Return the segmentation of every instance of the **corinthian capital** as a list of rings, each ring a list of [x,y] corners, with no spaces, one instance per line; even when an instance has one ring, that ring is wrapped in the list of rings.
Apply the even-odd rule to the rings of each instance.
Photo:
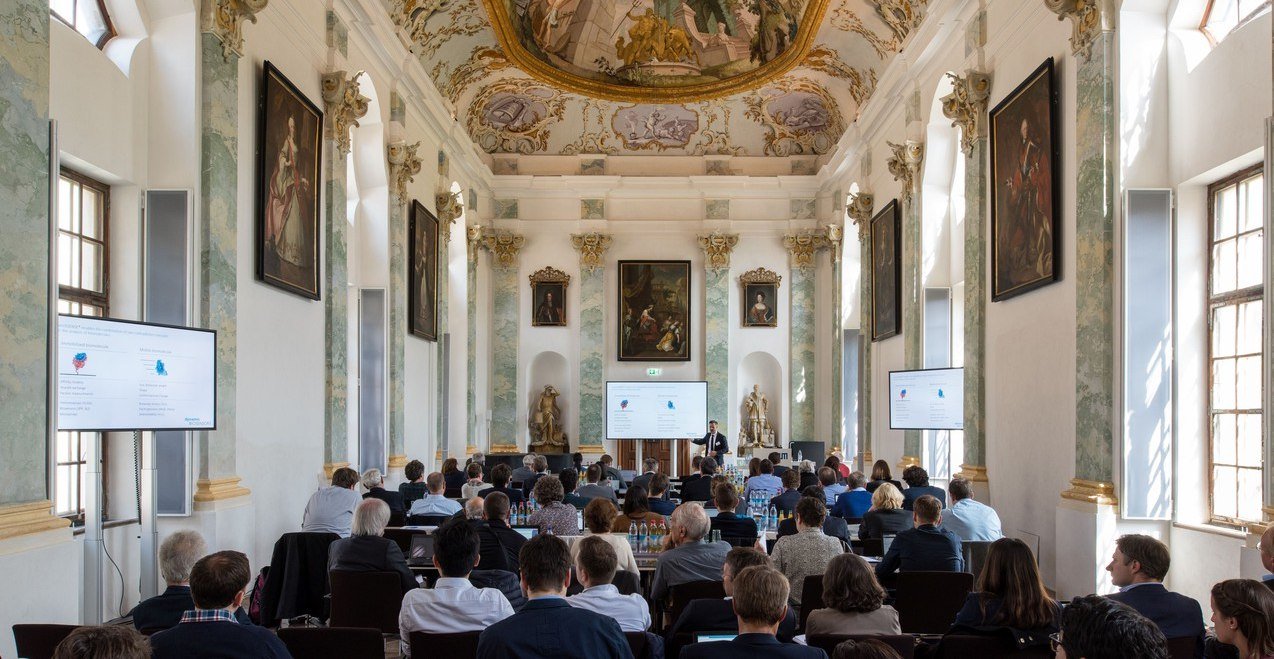
[[[243,57],[243,48],[242,24],[246,21],[254,23],[257,21],[256,14],[264,10],[269,0],[201,0],[201,31],[212,35],[222,42],[223,56],[228,62],[231,53]]]
[[[517,266],[519,253],[525,242],[525,238],[521,235],[505,231],[483,231],[483,244],[495,257],[497,266],[502,269],[510,269]]]
[[[818,250],[829,246],[827,237],[823,232],[809,231],[804,231],[785,235],[782,242],[789,253],[792,267],[803,270],[807,270],[814,266],[814,258]]]
[[[699,243],[705,254],[706,260],[706,269],[713,271],[728,269],[733,248],[737,245],[739,238],[737,234],[729,234],[719,231],[715,231],[710,234],[698,238]]]
[[[440,235],[445,243],[450,241],[450,228],[463,212],[462,196],[460,192],[438,191],[435,196],[435,207],[440,224]]]
[[[1058,15],[1058,20],[1070,19],[1072,23],[1072,35],[1070,39],[1073,54],[1086,62],[1091,56],[1092,44],[1101,33],[1115,30],[1118,8],[1118,0],[1043,0],[1047,8]]]
[[[858,192],[850,194],[847,204],[847,212],[853,222],[858,228],[859,241],[864,240],[870,235],[870,221],[874,211],[874,196],[870,193]]]
[[[402,203],[407,200],[407,186],[422,169],[422,161],[416,152],[421,143],[419,142],[409,145],[404,141],[396,141],[387,145],[387,158],[389,165],[391,193]]]
[[[575,234],[570,235],[573,247],[579,252],[580,264],[582,269],[592,272],[604,266],[604,256],[612,241],[611,235],[595,232]]]
[[[908,200],[912,197],[913,187],[919,180],[920,167],[923,161],[924,151],[923,142],[908,140],[901,144],[886,142],[892,154],[887,161],[888,169],[895,179],[903,182],[904,197]]]
[[[985,120],[989,95],[990,76],[983,72],[968,69],[963,77],[948,73],[953,83],[953,92],[941,98],[942,110],[945,116],[953,120],[951,124],[961,130],[961,151],[969,158],[972,154],[974,143],[985,134]]]
[[[358,78],[363,72],[358,72],[347,78],[345,71],[334,71],[322,75],[321,83],[322,95],[325,105],[328,136],[336,142],[336,149],[342,157],[349,153],[351,145],[350,129],[359,125],[357,120],[368,114],[370,99],[360,94]]]

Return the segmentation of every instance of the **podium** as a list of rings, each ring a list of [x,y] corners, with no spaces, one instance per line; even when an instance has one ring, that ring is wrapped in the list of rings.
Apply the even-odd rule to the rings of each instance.
[[[789,450],[790,460],[795,461],[799,451],[801,455],[802,459],[813,461],[816,469],[822,466],[826,458],[826,450],[824,442],[810,441],[790,442]]]

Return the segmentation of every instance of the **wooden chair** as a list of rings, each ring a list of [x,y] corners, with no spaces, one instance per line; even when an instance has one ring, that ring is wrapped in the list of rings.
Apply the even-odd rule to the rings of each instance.
[[[51,659],[58,644],[80,626],[65,624],[15,624],[12,628],[17,656],[22,659]]]
[[[981,659],[1043,659],[1050,658],[1055,655],[1047,645],[1024,648],[1015,647],[1007,638],[1000,636],[986,636],[953,634],[944,636],[939,643],[939,656],[955,658],[974,657]]]
[[[904,659],[914,659],[917,639],[910,635],[837,635],[815,635],[806,637],[807,645],[824,649],[830,657],[834,652],[836,646],[847,640],[855,640],[874,639],[886,644],[899,654]]]
[[[946,572],[912,571],[898,573],[896,579],[896,591],[894,607],[898,610],[902,632],[916,634],[941,634],[949,630],[973,585],[973,575],[966,572]]]
[[[798,630],[804,631],[807,619],[812,611],[823,607],[822,595],[823,591],[823,575],[808,575],[803,579],[802,594],[800,605],[798,624]]]
[[[1167,639],[1167,647],[1169,656],[1173,659],[1193,659],[1196,655],[1196,651],[1198,643],[1197,637],[1177,637]]]
[[[679,584],[670,588],[671,605],[669,609],[669,620],[674,623],[680,616],[689,602],[698,599],[720,599],[726,597],[722,581],[701,580]]]
[[[476,659],[479,636],[481,632],[476,631],[446,634],[436,634],[414,631],[409,634],[408,641],[412,649],[412,657],[444,657],[448,659]]]
[[[287,647],[291,655],[296,659],[304,659],[314,657],[341,657],[345,659],[383,659],[385,655],[384,648],[384,640],[380,630],[372,628],[310,627],[289,627],[278,629],[277,636]]]
[[[363,572],[338,570],[329,572],[331,587],[331,609],[329,627],[375,628],[386,634],[396,634],[398,630],[398,617],[403,596],[400,576],[394,572]]]

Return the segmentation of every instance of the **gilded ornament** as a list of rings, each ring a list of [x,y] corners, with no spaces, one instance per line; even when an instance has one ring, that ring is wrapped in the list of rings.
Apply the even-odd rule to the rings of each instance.
[[[571,234],[572,245],[580,254],[580,267],[591,272],[603,267],[604,262],[604,256],[612,241],[611,235],[594,232],[593,233]]]
[[[737,245],[739,238],[737,234],[728,234],[717,230],[709,234],[698,238],[699,243],[705,254],[706,260],[706,267],[710,272],[729,268],[732,250]]]
[[[201,11],[201,31],[215,36],[222,44],[223,56],[227,62],[232,54],[243,57],[243,40],[242,26],[245,21],[257,23],[256,15],[265,9],[269,0],[203,0]]]
[[[484,231],[483,244],[492,254],[496,258],[497,266],[503,269],[508,269],[516,267],[520,250],[525,245],[525,238],[521,235],[501,230],[488,232]]]
[[[1072,35],[1070,39],[1073,54],[1084,61],[1089,61],[1093,43],[1101,33],[1114,30],[1117,16],[1117,10],[1112,0],[1044,0],[1046,7],[1058,15],[1058,20],[1070,19],[1072,23]]]
[[[440,226],[440,239],[445,243],[450,242],[450,227],[464,212],[461,192],[440,191],[435,194],[435,206]]]
[[[559,283],[565,285],[569,284],[571,276],[565,272],[550,266],[541,269],[528,276],[530,284],[541,283]]]
[[[914,191],[913,187],[919,180],[920,169],[924,154],[924,146],[922,142],[912,140],[908,140],[901,144],[886,142],[892,154],[887,161],[888,170],[895,179],[903,182],[903,195],[905,200],[910,201]]]
[[[334,71],[322,75],[321,82],[322,97],[326,107],[326,120],[330,138],[335,140],[338,153],[343,157],[349,153],[351,146],[351,138],[350,129],[359,125],[357,120],[368,114],[370,99],[360,94],[358,78],[364,72],[360,71],[346,79],[346,71]]]
[[[768,283],[777,286],[781,283],[782,277],[774,271],[761,267],[746,272],[740,275],[738,279],[740,283],[744,285],[754,283]]]
[[[422,169],[422,160],[417,154],[417,150],[420,146],[421,142],[408,145],[405,141],[396,141],[387,145],[387,157],[390,173],[390,185],[391,193],[403,204],[408,198],[408,185]]]
[[[865,241],[870,234],[870,221],[874,212],[874,199],[872,193],[856,192],[849,195],[847,202],[847,213],[858,228],[860,241]]]
[[[971,157],[976,140],[984,136],[985,130],[990,81],[989,75],[980,71],[968,70],[963,77],[948,73],[953,83],[953,91],[940,99],[944,115],[953,120],[951,124],[961,130],[961,150],[967,157]]]
[[[814,266],[814,258],[818,250],[828,246],[827,238],[823,233],[812,231],[804,231],[785,235],[782,242],[791,259],[791,265],[802,270],[807,270]]]

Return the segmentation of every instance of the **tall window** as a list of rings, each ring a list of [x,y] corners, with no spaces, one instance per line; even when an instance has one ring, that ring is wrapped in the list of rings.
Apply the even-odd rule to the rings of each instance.
[[[1263,366],[1262,328],[1263,286],[1263,177],[1259,165],[1209,186],[1210,267],[1209,300],[1210,433],[1209,452],[1212,521],[1239,526],[1260,519],[1263,442],[1262,418]]]
[[[116,35],[111,21],[102,0],[50,0],[49,4],[51,15],[74,29],[100,49],[112,38]]]
[[[99,182],[64,168],[59,176],[57,209],[58,217],[58,313],[105,317],[109,312],[107,222],[109,207],[109,187]],[[86,463],[84,457],[86,443],[94,438],[93,433],[71,432],[58,432],[55,449],[55,503],[58,514],[82,518],[83,508],[83,480]]]
[[[1233,31],[1269,9],[1271,5],[1271,0],[1209,0],[1200,28],[1214,45],[1220,42]]]

